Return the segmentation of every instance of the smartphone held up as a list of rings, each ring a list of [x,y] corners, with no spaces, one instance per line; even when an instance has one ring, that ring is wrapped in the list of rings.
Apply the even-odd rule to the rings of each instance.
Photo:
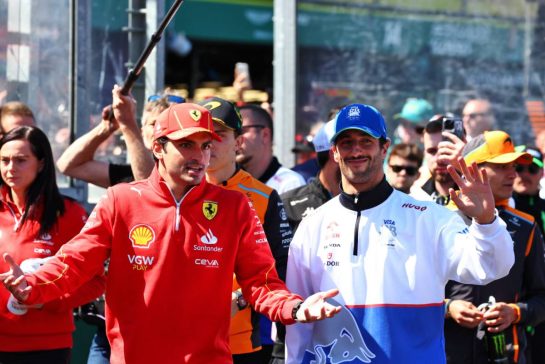
[[[465,138],[465,132],[463,126],[463,122],[460,118],[453,116],[444,116],[442,119],[442,130],[453,134],[463,141]],[[448,137],[443,137],[443,140],[451,141]]]
[[[252,87],[249,68],[249,64],[244,62],[237,62],[235,65],[235,80],[244,85],[244,89],[251,89]]]

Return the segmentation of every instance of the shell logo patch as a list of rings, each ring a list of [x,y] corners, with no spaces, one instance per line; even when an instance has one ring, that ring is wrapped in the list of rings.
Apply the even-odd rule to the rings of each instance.
[[[202,210],[203,214],[208,220],[212,220],[216,215],[218,211],[218,206],[217,202],[213,201],[204,201],[202,206]]]
[[[148,249],[155,240],[155,233],[153,229],[147,225],[143,224],[139,224],[134,226],[131,230],[129,234],[129,238],[132,242],[132,246],[136,248],[141,248]]]
[[[201,116],[201,111],[195,109],[191,109],[189,112],[190,117],[196,122],[198,122],[200,120]]]

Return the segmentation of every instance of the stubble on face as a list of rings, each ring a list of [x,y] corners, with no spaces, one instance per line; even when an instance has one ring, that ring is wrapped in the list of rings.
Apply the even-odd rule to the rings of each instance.
[[[339,165],[343,180],[352,185],[356,190],[361,191],[371,188],[380,182],[384,176],[383,167],[384,158],[389,144],[380,145],[379,140],[373,138],[363,133],[354,131],[347,131],[345,135],[340,137],[335,147],[335,159]],[[363,147],[347,147],[347,142],[353,144],[362,143]]]
[[[250,162],[252,159],[252,157],[248,155],[242,154],[242,152],[238,151],[236,157],[236,162],[241,165],[243,166]]]
[[[438,172],[437,169],[432,169],[434,170],[430,171],[433,179],[435,181],[442,184],[452,184],[455,182],[454,181],[448,172]]]
[[[357,156],[344,158],[340,164],[340,168],[342,173],[351,183],[356,184],[361,184],[369,182],[376,174],[382,167],[382,161],[380,161],[377,155],[362,154]],[[367,162],[367,167],[357,167],[355,168],[350,165],[354,162]]]

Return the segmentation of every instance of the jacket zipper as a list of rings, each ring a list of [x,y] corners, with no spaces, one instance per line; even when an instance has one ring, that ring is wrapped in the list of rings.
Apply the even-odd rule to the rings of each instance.
[[[15,224],[14,227],[13,231],[16,232],[19,230],[22,217],[18,219],[14,211],[8,203],[5,203],[5,204],[9,209],[14,219]]]
[[[358,241],[359,229],[359,225],[361,213],[362,212],[358,211],[356,221],[354,233],[353,255],[356,256],[358,255]]]
[[[191,190],[196,187],[192,187],[186,194],[184,194],[180,200],[181,201],[177,201],[170,188],[170,187],[167,186],[172,197],[176,205],[175,227],[175,231],[179,231],[179,226],[181,218],[180,211],[181,204],[184,199],[191,191]]]
[[[357,214],[355,227],[354,234],[353,254],[355,256],[359,255],[358,254],[358,250],[359,230],[359,225],[361,213],[358,209]],[[354,200],[354,202],[357,206],[358,199],[358,196],[356,196]]]

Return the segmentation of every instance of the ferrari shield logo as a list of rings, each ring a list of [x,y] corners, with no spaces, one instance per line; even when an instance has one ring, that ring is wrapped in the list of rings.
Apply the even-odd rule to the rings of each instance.
[[[202,211],[204,215],[208,220],[212,220],[216,215],[218,210],[218,207],[217,202],[211,201],[204,201],[202,207]]]
[[[201,112],[199,110],[193,109],[189,111],[189,113],[192,119],[197,122],[200,120],[201,116]]]

